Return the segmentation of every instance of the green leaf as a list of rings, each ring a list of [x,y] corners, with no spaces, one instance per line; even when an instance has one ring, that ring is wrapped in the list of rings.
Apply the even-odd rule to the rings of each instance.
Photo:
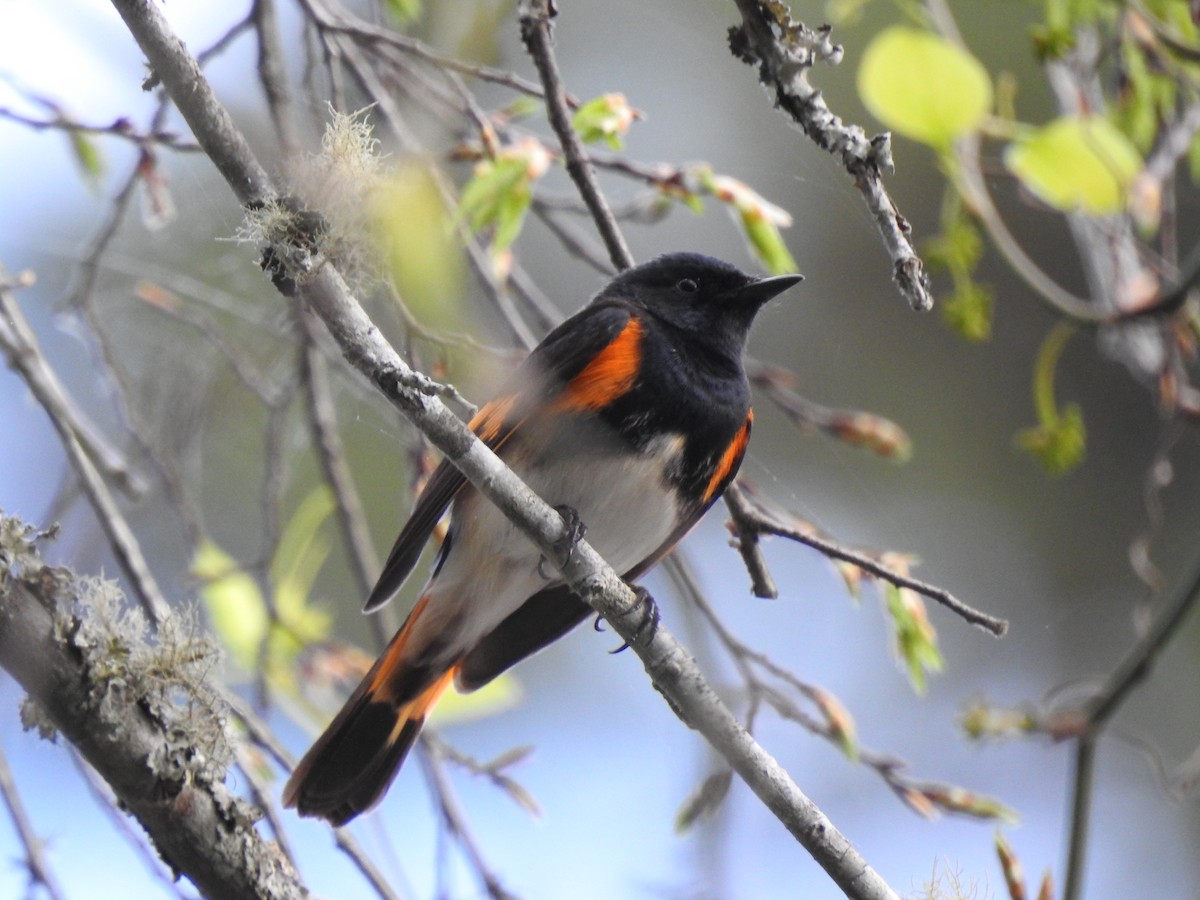
[[[927,687],[926,673],[940,671],[944,665],[936,643],[936,633],[928,619],[924,604],[916,594],[887,582],[884,586],[885,605],[893,624],[896,650],[906,669],[910,682],[917,693],[924,693]]]
[[[273,661],[289,664],[292,657],[306,644],[329,636],[330,615],[324,610],[311,606],[308,601],[313,583],[329,552],[328,543],[319,536],[319,529],[335,509],[335,501],[331,489],[323,485],[314,490],[305,498],[286,524],[274,557],[270,562],[276,612],[284,629],[276,638],[280,656]]]
[[[239,567],[235,560],[213,542],[202,540],[192,561],[192,571],[201,581],[200,593],[216,633],[236,667],[247,673],[261,669],[273,687],[292,688],[291,667],[296,656],[306,644],[327,638],[331,621],[327,612],[309,604],[308,597],[314,580],[328,553],[328,546],[319,538],[318,529],[333,510],[333,494],[324,486],[313,491],[300,505],[286,525],[270,567],[276,621],[272,622],[269,608],[256,581]]]
[[[104,173],[104,163],[103,156],[97,144],[92,140],[90,136],[78,130],[70,130],[68,134],[73,156],[83,175],[94,185],[98,184]]]
[[[199,592],[208,613],[214,631],[235,665],[246,672],[253,671],[269,627],[267,607],[257,583],[237,565],[236,561],[213,542],[203,539],[197,547],[191,566],[192,574],[201,581]]]
[[[974,342],[985,341],[991,337],[994,305],[994,292],[990,287],[971,281],[967,281],[961,285],[948,297],[943,301],[941,308],[943,321],[965,339]]]
[[[727,795],[732,782],[732,769],[725,768],[713,773],[706,777],[693,794],[686,799],[675,817],[675,830],[678,835],[688,832],[698,821],[712,818],[720,807]]]
[[[1086,433],[1081,409],[1073,403],[1060,412],[1054,394],[1054,379],[1060,357],[1074,330],[1069,324],[1061,323],[1050,331],[1043,343],[1035,363],[1033,390],[1038,425],[1019,432],[1015,439],[1021,449],[1035,456],[1049,474],[1057,475],[1064,474],[1079,465],[1084,458],[1086,447]]]
[[[797,272],[797,265],[786,246],[778,227],[769,220],[744,213],[741,216],[742,224],[750,245],[769,273],[774,274],[784,274]]]
[[[1065,116],[1012,143],[1005,153],[1005,163],[1027,188],[1051,206],[1066,211],[1080,210],[1095,215],[1116,214],[1124,208],[1128,187],[1142,167],[1142,160],[1133,144],[1106,119],[1098,117]]]
[[[981,63],[964,49],[933,33],[909,27],[895,26],[882,31],[865,50],[858,75],[858,89],[868,110],[889,128],[938,149],[945,149],[956,139],[977,128],[992,105],[992,87],[989,75]]]
[[[412,161],[397,166],[372,193],[372,233],[388,266],[393,283],[408,309],[425,325],[457,328],[460,324],[455,317],[461,308],[464,267],[462,247],[452,227],[452,219],[429,167]]]
[[[480,162],[471,180],[464,186],[460,201],[459,212],[474,231],[478,231],[496,222],[500,215],[500,207],[507,202],[513,202],[507,198],[514,194],[523,196],[528,204],[528,181],[523,163],[517,158],[510,157]]]
[[[405,24],[419,18],[423,10],[422,0],[384,0],[384,6],[395,18],[398,22]]]
[[[970,273],[974,269],[982,255],[983,243],[978,229],[965,213],[956,193],[947,211],[943,213],[943,231],[925,242],[922,251],[927,263],[931,269],[945,269],[953,274]]]
[[[610,149],[619,150],[623,147],[622,138],[628,131],[633,121],[641,117],[641,113],[630,107],[624,95],[619,93],[607,93],[591,100],[580,106],[572,118],[572,126],[585,143],[604,141]]]
[[[494,229],[491,243],[493,255],[500,254],[514,242],[522,227],[525,215],[532,200],[532,183],[548,169],[551,160],[550,153],[533,138],[504,149],[494,160],[484,160],[477,165],[472,179],[464,186],[460,200],[459,217],[466,220],[472,229],[477,232],[490,226]]]
[[[994,303],[994,294],[990,287],[977,283],[974,279],[974,273],[983,252],[983,242],[978,228],[964,208],[960,196],[956,192],[948,194],[943,205],[941,233],[926,241],[922,249],[926,260],[932,270],[944,270],[950,274],[954,287],[952,294],[943,300],[941,307],[943,321],[967,340],[979,342],[988,339],[991,334]]]
[[[1086,443],[1086,432],[1080,407],[1072,403],[1052,421],[1020,431],[1016,438],[1019,448],[1034,456],[1050,475],[1062,475],[1076,468],[1085,459]]]
[[[730,176],[716,174],[709,167],[698,167],[694,172],[699,187],[726,204],[736,213],[752,251],[772,275],[797,272],[797,266],[786,246],[779,229],[792,225],[792,217],[787,211],[767,200],[743,182]]]

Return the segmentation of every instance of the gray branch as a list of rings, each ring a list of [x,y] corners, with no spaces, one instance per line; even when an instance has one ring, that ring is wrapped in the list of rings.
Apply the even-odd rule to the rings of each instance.
[[[928,311],[934,305],[923,264],[912,245],[910,227],[883,186],[881,171],[892,169],[890,136],[886,133],[868,139],[862,127],[845,123],[829,109],[820,91],[808,81],[808,72],[816,62],[839,63],[843,49],[830,40],[829,26],[813,31],[792,20],[781,0],[734,0],[743,18],[742,24],[729,30],[731,52],[745,63],[758,66],[759,81],[772,92],[776,103],[814,143],[837,158],[861,192],[892,261],[894,282],[914,310]]]
[[[187,721],[195,703],[205,708],[205,700],[183,687],[188,667],[197,661],[180,652],[174,660],[179,666],[139,667],[139,660],[160,662],[172,654],[154,658],[136,623],[111,613],[119,608],[112,593],[107,607],[99,595],[116,587],[80,581],[67,571],[42,564],[31,537],[31,529],[14,519],[0,516],[0,664],[17,679],[37,704],[38,715],[63,734],[110,786],[123,807],[135,816],[175,875],[186,875],[205,896],[229,898],[297,898],[307,895],[279,853],[254,830],[255,812],[224,785],[226,755],[196,739]],[[202,707],[208,733],[224,738],[219,719]],[[160,630],[160,647],[194,650],[185,637],[173,646]]]

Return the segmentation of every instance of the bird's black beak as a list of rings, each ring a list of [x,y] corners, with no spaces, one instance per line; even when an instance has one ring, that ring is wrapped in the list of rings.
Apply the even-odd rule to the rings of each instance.
[[[797,273],[762,278],[754,281],[736,290],[734,296],[735,302],[752,304],[756,307],[760,306],[803,280],[803,276]]]

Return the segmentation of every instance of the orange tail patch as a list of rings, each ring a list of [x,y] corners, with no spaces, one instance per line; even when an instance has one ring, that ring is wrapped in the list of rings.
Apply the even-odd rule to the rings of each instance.
[[[322,817],[338,827],[374,806],[382,797],[420,733],[426,719],[459,670],[457,664],[437,673],[408,659],[404,651],[411,628],[428,601],[424,597],[337,716],[296,767],[281,795],[285,808],[296,808],[301,815]]]

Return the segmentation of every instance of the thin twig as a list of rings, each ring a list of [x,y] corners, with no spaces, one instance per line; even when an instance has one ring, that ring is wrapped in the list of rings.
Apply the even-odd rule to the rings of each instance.
[[[347,462],[338,426],[336,406],[332,394],[328,366],[317,342],[316,321],[307,310],[297,310],[304,339],[304,351],[299,374],[305,390],[309,422],[318,461],[333,492],[346,546],[359,595],[366,597],[374,583],[380,564],[367,527],[365,511]]]
[[[11,109],[0,107],[0,119],[4,119],[37,131],[54,130],[68,133],[118,137],[139,146],[154,145],[180,152],[198,152],[202,149],[197,143],[183,139],[174,133],[156,130],[144,132],[138,132],[127,119],[121,118],[108,125],[87,124],[60,116],[49,119],[39,119],[19,113]]]
[[[1079,900],[1082,895],[1090,821],[1091,801],[1094,782],[1096,742],[1096,735],[1083,735],[1077,742],[1075,750],[1068,853],[1064,883],[1063,900]]]
[[[63,900],[64,895],[53,872],[49,867],[44,852],[44,842],[36,833],[26,811],[1,743],[0,746],[0,794],[24,851],[24,864],[30,876],[30,895],[34,894],[34,888],[38,886],[53,900]]]
[[[9,362],[19,373],[40,403],[50,408],[51,415],[66,423],[104,478],[130,497],[138,497],[147,491],[146,480],[119,451],[115,449],[82,409],[72,402],[48,364],[38,365],[36,357],[26,361],[18,356]],[[11,279],[0,262],[0,292],[5,292],[14,304],[13,291],[31,282],[18,274],[17,279]],[[18,347],[24,342],[16,329],[8,333]],[[32,334],[26,331],[26,340]],[[9,327],[15,329],[15,323]]]
[[[483,856],[467,824],[456,795],[444,770],[437,746],[422,740],[420,758],[426,773],[426,780],[433,790],[435,800],[447,830],[463,850],[480,880],[488,896],[496,900],[515,900],[515,896],[506,890]]]
[[[599,188],[592,163],[588,158],[572,126],[552,43],[551,30],[552,4],[547,0],[521,0],[518,10],[522,39],[537,69],[543,86],[548,117],[561,145],[567,170],[588,207],[607,249],[613,265],[619,270],[630,268],[634,263],[633,257]]]
[[[767,565],[759,539],[761,533],[754,520],[751,508],[736,481],[726,489],[723,499],[730,513],[734,535],[737,539],[737,547],[751,579],[753,593],[757,597],[765,599],[777,599],[778,589]]]
[[[743,519],[742,528],[755,528],[760,533],[783,537],[812,547],[828,557],[850,563],[868,573],[901,588],[912,590],[939,603],[965,620],[999,637],[1005,634],[1009,626],[1008,621],[987,614],[963,602],[947,591],[893,570],[868,554],[846,548],[835,542],[819,535],[814,530],[786,525],[758,503],[745,503],[742,512]],[[747,493],[742,493],[741,500],[748,500]]]
[[[88,582],[42,564],[21,522],[5,522],[3,560],[22,559],[19,574],[9,570],[0,582],[0,662],[33,697],[46,717],[107,781],[124,810],[136,817],[175,872],[186,875],[205,895],[225,897],[299,898],[304,892],[293,873],[254,828],[250,809],[227,787],[220,753],[185,756],[178,748],[187,708],[199,695],[174,697],[171,704],[148,694],[149,675],[136,669],[144,638],[135,632],[125,632],[119,640],[97,626],[78,612],[87,601],[78,588]],[[202,678],[188,682],[189,690],[199,690]],[[110,690],[114,682],[125,686],[124,690]],[[209,729],[216,723],[205,715]]]
[[[1160,610],[1147,631],[1120,661],[1103,686],[1084,706],[1083,711],[1093,732],[1103,727],[1128,696],[1132,689],[1148,676],[1157,658],[1172,638],[1176,636],[1184,619],[1200,602],[1200,565],[1197,565],[1185,585]]]
[[[45,411],[59,436],[71,465],[76,473],[122,569],[128,578],[140,605],[153,624],[158,625],[169,615],[169,608],[141,550],[140,545],[105,481],[78,439],[71,419],[60,416],[61,411],[71,406],[67,393],[42,355],[35,336],[8,286],[10,280],[0,264],[0,345]]]
[[[268,754],[282,770],[289,772],[294,768],[295,759],[278,739],[272,730],[249,704],[233,691],[226,689],[221,692],[222,700],[243,725],[251,741]],[[382,900],[398,900],[398,896],[378,868],[362,848],[349,830],[344,829],[334,829],[335,844],[345,854]]]
[[[863,197],[892,260],[894,281],[912,309],[924,311],[932,308],[933,301],[923,263],[913,248],[910,227],[883,185],[881,172],[892,168],[890,136],[885,134],[869,139],[861,127],[846,124],[830,111],[820,91],[808,83],[807,73],[818,60],[834,64],[841,60],[843,48],[830,42],[828,27],[812,31],[790,18],[783,3],[769,4],[761,0],[735,0],[742,17],[742,25],[730,29],[731,52],[745,63],[758,66],[759,81],[773,93],[776,106],[785,111],[813,142],[839,159]]]
[[[993,799],[953,785],[914,778],[906,774],[907,764],[896,756],[863,747],[853,734],[853,724],[840,702],[828,692],[803,680],[762,652],[752,648],[736,637],[720,618],[711,602],[706,598],[685,558],[676,551],[664,564],[666,571],[683,595],[701,614],[738,669],[748,693],[746,728],[752,730],[756,715],[764,702],[786,720],[797,724],[873,770],[909,808],[926,818],[933,818],[938,810],[993,820],[1005,817],[1008,811]],[[821,713],[820,719],[805,712],[793,700],[791,695],[798,695],[817,707]],[[782,684],[786,692],[765,680],[759,670]]]
[[[300,146],[289,89],[287,85],[285,55],[280,39],[278,19],[275,0],[254,0],[251,13],[258,40],[258,72],[272,120],[283,151],[289,157]]]
[[[326,31],[343,34],[355,42],[368,46],[377,44],[395,48],[442,69],[496,84],[539,99],[543,97],[542,88],[537,84],[513,73],[487,66],[469,63],[440,53],[420,41],[393,30],[384,29],[355,16],[344,9],[331,10],[318,0],[303,0],[302,4],[315,26]],[[577,105],[575,98],[567,98],[570,105]]]

